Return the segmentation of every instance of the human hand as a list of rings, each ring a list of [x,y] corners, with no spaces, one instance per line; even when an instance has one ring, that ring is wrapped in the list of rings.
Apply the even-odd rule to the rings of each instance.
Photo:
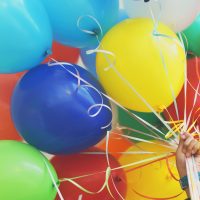
[[[195,156],[195,160],[196,162],[198,171],[200,171],[200,144],[192,135],[187,133],[183,133],[182,135],[181,133],[179,145],[176,154],[176,163],[177,167],[180,177],[186,176],[187,175],[186,164],[186,158],[188,158],[192,156],[193,155]]]

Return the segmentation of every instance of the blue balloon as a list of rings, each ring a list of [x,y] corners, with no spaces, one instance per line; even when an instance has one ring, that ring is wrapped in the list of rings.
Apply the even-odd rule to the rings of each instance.
[[[87,53],[88,50],[94,49],[97,47],[95,46],[91,46],[93,47],[84,48],[80,50],[80,56],[83,63],[87,68],[90,73],[95,77],[97,78],[96,65],[96,53],[88,54]]]
[[[90,47],[82,48],[80,52],[80,55],[84,65],[85,65],[90,73],[95,77],[97,77],[96,68],[96,53],[88,54],[87,55],[87,51],[93,49],[91,50],[96,49],[97,46],[92,46]],[[129,18],[125,10],[124,9],[120,9],[122,10],[119,10],[117,22],[118,23],[124,20]]]
[[[104,34],[116,23],[118,16],[119,4],[119,0],[41,0],[44,4],[47,10],[53,28],[54,38],[57,41],[63,44],[75,47],[81,48],[93,45],[97,43],[96,35],[83,32],[81,29],[94,32],[98,34],[99,38],[104,35],[100,35],[100,28],[95,20],[97,20],[101,26]],[[78,20],[80,25],[78,27]]]
[[[122,9],[120,9],[118,15],[118,23],[129,18],[129,16],[127,14],[126,10]]]
[[[23,71],[31,68],[39,64],[47,55],[50,52],[52,43],[52,32],[48,16],[41,2],[37,0],[0,0],[0,73],[13,73]]]
[[[11,110],[14,123],[18,131],[27,142],[39,149],[48,153],[55,154],[61,154],[78,152],[96,144],[104,137],[107,131],[111,129],[110,123],[112,118],[109,101],[107,99],[100,95],[98,91],[104,91],[99,82],[90,75],[88,71],[76,65],[66,64],[61,65],[55,62],[52,67],[47,64],[41,65],[28,71],[17,85],[12,98],[12,106]],[[82,81],[80,81],[72,74],[74,74],[88,82],[96,88],[96,89],[86,86],[87,84]],[[103,100],[103,106],[101,106]]]

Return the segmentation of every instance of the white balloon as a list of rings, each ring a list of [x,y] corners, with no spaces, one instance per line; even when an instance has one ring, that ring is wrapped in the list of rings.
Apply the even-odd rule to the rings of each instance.
[[[150,0],[146,3],[145,0],[124,0],[125,9],[126,9],[129,16],[134,18],[139,17],[147,17],[152,18],[151,9],[156,21],[158,19],[170,27],[176,32],[179,32],[183,30],[191,24],[197,15],[200,11],[200,0]]]

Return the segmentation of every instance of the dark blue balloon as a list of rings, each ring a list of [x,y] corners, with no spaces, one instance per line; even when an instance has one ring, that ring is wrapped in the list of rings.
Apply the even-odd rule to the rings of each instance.
[[[78,152],[96,144],[104,137],[106,133],[111,127],[110,123],[113,115],[109,109],[110,105],[108,100],[100,95],[96,90],[88,86],[82,81],[79,82],[77,78],[70,73],[76,74],[88,82],[100,91],[104,91],[99,82],[90,75],[88,71],[76,65],[67,64],[61,65],[55,62],[52,67],[47,64],[41,65],[27,72],[17,85],[12,98],[12,115],[15,126],[19,132],[28,143],[43,151],[53,154],[61,154]],[[102,100],[104,105],[103,107],[91,107],[97,104],[102,104]]]
[[[84,48],[81,49],[80,54],[82,60],[84,65],[85,65],[90,73],[95,77],[97,77],[96,68],[96,53],[88,54],[87,55],[87,51],[93,49],[91,50],[96,49],[97,46],[93,45],[95,46],[92,46]],[[121,9],[122,10],[119,10],[117,23],[118,23],[126,19],[128,19],[128,16],[125,10]]]

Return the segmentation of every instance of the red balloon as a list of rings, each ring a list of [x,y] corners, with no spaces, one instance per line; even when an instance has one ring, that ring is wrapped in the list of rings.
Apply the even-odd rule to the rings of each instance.
[[[19,80],[23,73],[19,73],[17,74],[0,74],[0,140],[22,140],[22,139],[17,132],[17,131],[14,126],[11,116],[10,108],[11,98],[14,88],[18,80]]]
[[[51,58],[55,59],[57,61],[63,62],[67,62],[76,64],[78,60],[80,54],[80,50],[77,48],[76,48],[65,46],[57,42],[53,42],[52,50],[52,54],[48,57],[45,59],[44,63],[46,63],[50,61],[52,61]]]
[[[187,120],[189,116],[191,112],[192,113],[190,122],[188,128],[192,125],[192,124],[196,119],[196,123],[195,126],[197,126],[197,124],[200,128],[200,88],[198,89],[198,93],[196,103],[194,107],[195,108],[193,108],[193,104],[195,96],[195,90],[197,89],[200,79],[199,75],[200,69],[200,58],[191,58],[193,59],[189,59],[187,63],[187,72],[188,80],[187,85],[186,100],[186,104],[187,110],[186,108],[187,116]],[[178,109],[180,120],[183,120],[184,118],[185,99],[184,96],[185,96],[184,87],[183,88],[181,92],[177,98]],[[173,119],[174,120],[178,120],[175,110],[175,107],[173,103],[171,106],[167,108],[168,111]],[[165,111],[164,113],[166,118],[169,120],[170,120],[169,114]],[[193,109],[193,111],[192,112],[192,107]]]
[[[74,180],[84,188],[93,192],[97,192],[103,185],[105,181],[105,172],[107,168],[107,163],[105,154],[82,154],[78,154],[63,156],[55,156],[51,161],[57,172],[59,178],[69,178],[76,177],[84,175],[91,175],[85,177]],[[71,183],[67,182],[63,182],[60,186],[61,192],[65,200],[78,200],[80,194],[84,200],[113,200],[109,193],[106,187],[101,193],[92,195],[84,192],[79,189]],[[124,172],[122,169],[118,169],[111,172],[115,185],[117,189],[123,197],[125,197],[126,191],[126,180]],[[121,199],[117,193],[112,182],[111,178],[110,176],[109,182],[109,186],[112,193],[115,199]],[[115,159],[115,158],[110,155],[109,157],[111,168],[120,167],[119,163]],[[88,150],[87,152],[103,152],[94,147]],[[58,196],[55,200],[59,200]]]

